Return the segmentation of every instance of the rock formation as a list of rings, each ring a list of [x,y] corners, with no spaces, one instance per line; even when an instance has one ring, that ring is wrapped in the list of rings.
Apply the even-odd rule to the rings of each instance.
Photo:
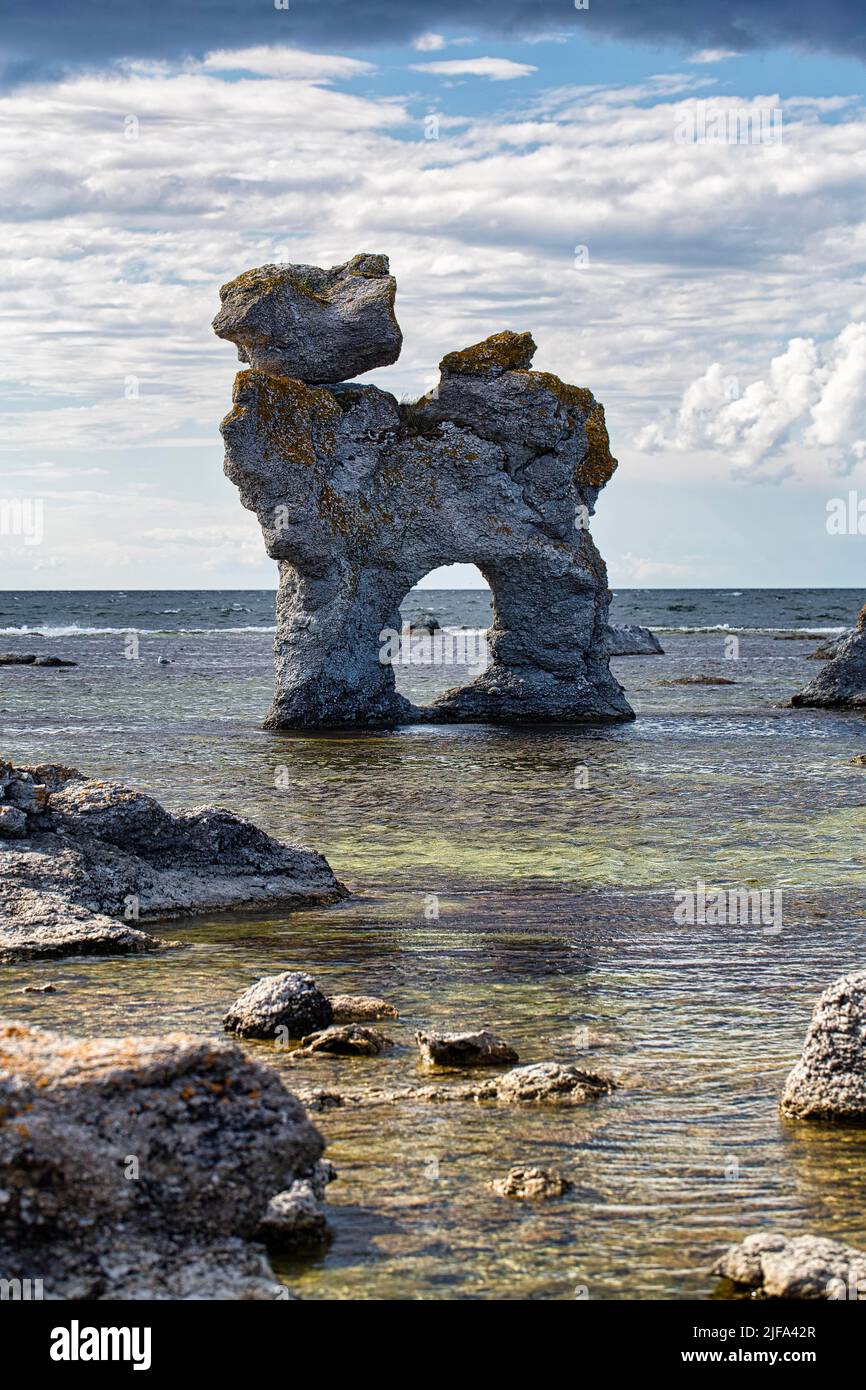
[[[633,714],[609,669],[606,637],[609,602],[605,566],[586,527],[599,493],[614,471],[602,407],[588,390],[565,384],[552,374],[529,370],[536,346],[529,333],[503,332],[442,359],[439,386],[410,406],[374,385],[344,381],[350,374],[395,361],[400,342],[386,257],[363,255],[331,271],[299,266],[263,267],[225,285],[215,331],[238,345],[241,358],[252,365],[236,377],[233,409],[223,423],[227,474],[261,524],[266,548],[279,565],[275,700],[266,724],[274,728],[385,724],[433,719],[504,722],[631,719]],[[477,564],[495,596],[489,668],[471,684],[445,693],[428,710],[415,707],[396,693],[392,661],[401,629],[399,604],[428,571],[454,561]]]
[[[866,605],[859,614],[858,627],[840,641],[833,657],[801,691],[791,699],[792,706],[799,707],[850,709],[866,709]]]
[[[866,1124],[866,969],[841,977],[822,993],[813,1012],[800,1059],[788,1076],[781,1099],[782,1113],[801,1118],[852,1121]]]
[[[832,1240],[808,1235],[791,1238],[776,1232],[751,1234],[738,1245],[731,1246],[714,1266],[712,1272],[751,1292],[755,1297],[814,1300],[856,1300],[866,1294],[866,1253]]]
[[[162,1038],[74,1039],[12,1022],[0,1028],[0,1265],[4,1278],[42,1278],[45,1298],[121,1299],[132,1298],[272,1299],[284,1294],[255,1239],[272,1234],[259,1223],[276,1216],[267,1205],[274,1194],[300,1195],[294,1184],[309,1184],[314,1195],[323,1189],[319,1161],[325,1144],[298,1102],[271,1070],[247,1059],[234,1044],[173,1034]]]
[[[82,954],[146,951],[165,944],[138,928],[141,923],[205,912],[268,905],[290,907],[337,900],[345,892],[320,854],[277,842],[246,820],[213,808],[172,816],[152,798],[110,782],[90,780],[76,770],[54,764],[20,768],[0,762],[0,961]]]
[[[487,1185],[496,1196],[526,1200],[548,1199],[563,1196],[573,1188],[573,1183],[557,1171],[533,1166],[518,1166],[510,1169],[504,1177],[494,1179]]]
[[[463,1067],[515,1065],[519,1060],[518,1052],[501,1037],[489,1030],[484,1029],[476,1032],[416,1032],[415,1037],[423,1062],[430,1066]]]
[[[242,994],[232,1005],[223,1018],[224,1029],[241,1037],[275,1040],[301,1039],[318,1030],[330,1026],[333,1020],[333,1011],[330,1002],[310,975],[300,972],[285,972],[279,975],[262,978]]]

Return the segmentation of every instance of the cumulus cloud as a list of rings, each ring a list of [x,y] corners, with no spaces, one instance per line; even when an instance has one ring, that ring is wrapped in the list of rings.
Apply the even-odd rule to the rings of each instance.
[[[508,81],[530,75],[538,71],[537,67],[503,58],[489,57],[480,57],[464,60],[445,60],[410,65],[411,70],[446,77],[474,76],[485,77],[495,81]]]
[[[722,451],[741,472],[759,476],[793,476],[804,453],[821,453],[828,467],[847,472],[866,452],[866,322],[848,324],[834,340],[819,345],[813,338],[792,338],[783,352],[771,360],[764,376],[741,388],[737,375],[716,362],[686,388],[678,411],[666,421],[649,424],[635,438],[638,448],[683,451],[706,449]]]
[[[694,53],[689,57],[689,62],[700,65],[708,65],[723,61],[739,56],[733,49],[704,49]]]
[[[428,31],[417,36],[412,42],[412,47],[419,51],[436,51],[444,48],[447,42],[443,35],[433,32]]]

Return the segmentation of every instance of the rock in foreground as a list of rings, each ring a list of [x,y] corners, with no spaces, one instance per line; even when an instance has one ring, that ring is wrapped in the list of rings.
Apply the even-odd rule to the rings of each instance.
[[[262,978],[242,994],[226,1013],[222,1022],[225,1030],[243,1037],[274,1040],[300,1039],[332,1023],[333,1015],[330,1002],[310,975],[299,972],[285,972],[280,975]]]
[[[615,1089],[615,1083],[609,1079],[571,1066],[548,1062],[517,1067],[501,1076],[465,1091],[466,1096],[478,1101],[490,1101],[508,1104],[546,1102],[573,1104],[581,1104],[610,1093]]]
[[[76,770],[53,764],[20,769],[0,762],[0,961],[69,955],[145,951],[164,944],[138,928],[142,922],[165,920],[204,912],[277,905],[288,908],[336,900],[345,894],[322,855],[278,842],[246,820],[216,808],[172,815],[152,798],[112,782],[90,780]]]
[[[608,626],[605,637],[605,645],[610,656],[664,654],[664,650],[656,636],[650,629],[636,625],[625,625],[618,627]]]
[[[519,1061],[518,1053],[506,1041],[490,1030],[486,1029],[474,1032],[416,1032],[415,1038],[423,1061],[429,1065],[445,1067],[465,1067],[513,1065]]]
[[[866,1294],[866,1253],[825,1238],[810,1236],[789,1238],[780,1233],[752,1234],[738,1245],[731,1246],[710,1271],[759,1297],[812,1300],[855,1300]]]
[[[866,626],[862,613],[859,627],[839,644],[836,654],[790,702],[796,707],[843,709],[866,709]]]
[[[325,1144],[275,1072],[248,1060],[235,1045],[174,1034],[162,1038],[76,1039],[13,1023],[0,1027],[0,1233],[0,1265],[6,1278],[42,1278],[47,1298],[121,1299],[126,1298],[271,1299],[283,1293],[254,1239],[271,1196],[314,1174]]]
[[[800,1059],[787,1078],[781,1099],[781,1109],[786,1115],[808,1119],[845,1120],[866,1123],[866,969],[839,978],[821,995],[813,1013]]]
[[[389,365],[397,360],[403,339],[394,311],[396,283],[390,274],[387,256],[363,254],[328,270],[306,265],[266,265],[244,273],[220,289],[222,306],[212,324],[216,335],[237,345],[239,359],[260,371],[309,383],[339,383],[374,368]]]
[[[529,1200],[549,1199],[564,1195],[573,1188],[573,1183],[557,1171],[531,1166],[526,1167],[513,1167],[504,1177],[492,1180],[488,1185],[491,1191],[502,1197]]]

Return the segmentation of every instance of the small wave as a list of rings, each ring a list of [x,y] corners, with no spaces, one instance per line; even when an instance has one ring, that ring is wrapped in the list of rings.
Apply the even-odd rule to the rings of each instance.
[[[159,636],[218,635],[240,635],[248,633],[274,634],[276,626],[253,626],[214,628],[149,628],[132,626],[116,627],[88,627],[72,624],[65,626],[45,626],[31,627],[27,626],[0,628],[0,636],[13,637],[28,637],[33,636],[51,638],[105,636],[134,634]]]
[[[807,638],[837,635],[850,630],[844,626],[832,627],[809,627],[801,625],[794,627],[771,626],[767,627],[746,627],[741,624],[722,624],[699,626],[677,626],[654,624],[652,630],[657,633],[684,634],[711,634],[716,632],[761,635],[767,635],[791,633],[804,633]]]

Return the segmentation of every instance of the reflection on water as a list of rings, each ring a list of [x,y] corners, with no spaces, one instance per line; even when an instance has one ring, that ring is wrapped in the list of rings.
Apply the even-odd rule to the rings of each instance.
[[[115,637],[64,639],[82,665],[70,672],[6,670],[0,676],[4,755],[20,761],[59,759],[148,788],[174,808],[214,800],[324,851],[355,895],[343,905],[297,914],[204,919],[160,932],[189,943],[186,951],[143,959],[66,962],[4,968],[0,982],[3,1014],[77,1031],[218,1031],[221,1013],[241,989],[264,973],[305,968],[332,990],[382,993],[401,1008],[400,1022],[381,1025],[400,1046],[374,1059],[299,1058],[268,1043],[249,1046],[295,1084],[358,1094],[419,1079],[413,1033],[420,1026],[490,1025],[516,1044],[524,1062],[552,1058],[611,1073],[621,1084],[612,1096],[586,1108],[511,1111],[463,1102],[350,1105],[317,1117],[340,1175],[329,1191],[336,1238],[323,1256],[287,1264],[284,1273],[304,1296],[571,1298],[585,1285],[591,1297],[696,1297],[713,1291],[706,1269],[724,1243],[757,1228],[824,1233],[863,1246],[866,1137],[861,1131],[794,1125],[778,1117],[777,1093],[799,1049],[816,993],[866,955],[866,773],[848,761],[866,748],[865,720],[788,710],[781,703],[814,673],[810,643],[744,638],[739,662],[724,661],[721,635],[669,637],[669,656],[614,662],[640,718],[635,725],[581,730],[418,727],[393,732],[281,737],[255,728],[271,696],[267,635],[160,639],[172,666],[125,662]],[[705,882],[784,889],[784,927],[777,937],[753,927],[677,927],[671,893]],[[518,1162],[558,1167],[576,1183],[564,1199],[533,1205],[494,1198],[484,1184]],[[400,680],[416,700],[463,679],[461,671],[408,669]],[[733,676],[733,687],[662,687],[660,680],[695,671]],[[63,993],[22,996],[24,983],[51,979]],[[275,787],[276,768],[289,768],[290,793]]]

